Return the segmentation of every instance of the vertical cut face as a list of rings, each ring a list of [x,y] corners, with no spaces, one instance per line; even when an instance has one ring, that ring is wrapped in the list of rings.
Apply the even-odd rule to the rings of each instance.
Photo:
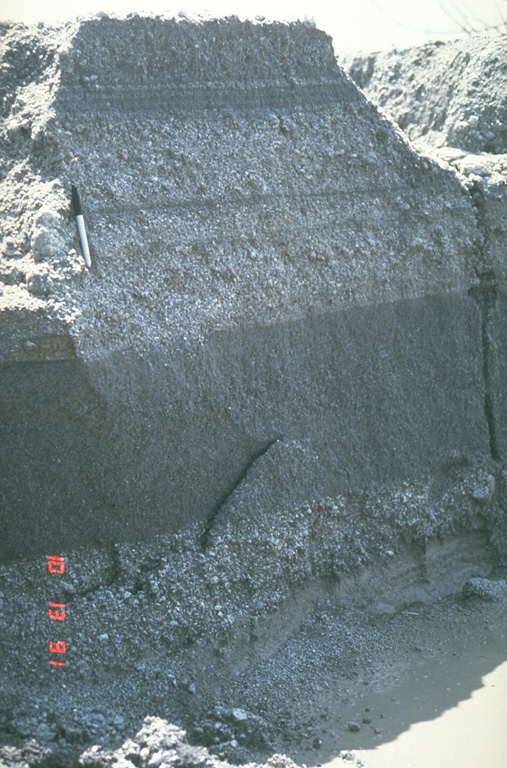
[[[424,164],[395,130],[365,99],[335,63],[330,38],[307,25],[263,25],[231,20],[197,24],[136,19],[124,22],[103,20],[81,25],[63,62],[55,108],[61,128],[58,137],[69,159],[61,180],[77,179],[85,197],[97,260],[96,278],[75,294],[82,309],[79,344],[85,356],[87,345],[118,346],[114,332],[124,341],[145,344],[146,334],[157,339],[182,333],[200,333],[250,322],[271,322],[355,304],[378,303],[399,298],[462,290],[468,280],[475,223],[468,199],[452,176]]]
[[[10,384],[2,418],[19,460],[5,459],[9,536],[5,551],[19,552],[27,530],[33,531],[32,547],[43,547],[42,532],[57,529],[65,542],[135,540],[214,519],[246,471],[269,444],[260,490],[240,502],[256,513],[429,472],[450,452],[483,456],[489,444],[483,416],[479,314],[466,292],[477,230],[470,200],[453,176],[426,163],[337,67],[329,38],[308,25],[242,23],[236,20],[205,22],[98,19],[77,26],[32,89],[48,107],[32,120],[31,137],[10,137],[17,152],[27,154],[4,180],[17,199],[5,215],[8,223],[20,207],[34,228],[18,261],[34,281],[12,286],[19,304],[10,306],[3,332],[9,342],[4,373]],[[91,249],[92,269],[84,270],[70,208],[70,185],[78,186]],[[296,494],[290,460],[302,443],[309,458]],[[75,340],[49,363],[43,339],[57,336]],[[36,393],[44,392],[41,411]]]
[[[92,358],[114,349],[192,335],[254,322],[269,323],[351,306],[464,290],[471,276],[476,226],[469,199],[455,178],[415,155],[399,132],[371,106],[335,62],[331,41],[325,34],[305,24],[256,24],[232,19],[197,23],[136,18],[123,21],[103,19],[84,22],[72,31],[33,83],[18,85],[18,98],[8,118],[16,128],[18,159],[5,183],[6,231],[27,228],[18,252],[27,282],[18,284],[9,260],[10,278],[32,315],[38,312],[53,322],[63,321],[76,339],[79,355]],[[73,183],[79,187],[94,264],[93,277],[85,273],[74,225],[68,217],[70,188]],[[25,128],[33,138],[20,140]]]

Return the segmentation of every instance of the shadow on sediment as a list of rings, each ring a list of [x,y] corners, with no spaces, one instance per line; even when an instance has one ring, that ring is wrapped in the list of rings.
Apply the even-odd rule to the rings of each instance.
[[[462,608],[463,620],[448,637],[441,636],[434,648],[426,649],[424,636],[414,648],[413,664],[384,684],[370,685],[355,683],[349,696],[344,697],[342,690],[319,704],[325,716],[320,729],[316,728],[308,742],[289,755],[299,764],[305,763],[309,768],[331,762],[344,750],[371,750],[394,741],[418,723],[435,720],[468,699],[484,686],[483,678],[495,670],[507,660],[507,647],[505,641],[507,606],[489,605],[489,613],[484,605],[463,602]],[[481,704],[477,704],[476,720],[487,724],[495,720],[495,712],[480,712]],[[427,758],[430,765],[436,744],[427,743]],[[464,737],[466,725],[464,721],[459,728]],[[456,740],[456,734],[450,733],[448,738]],[[365,673],[363,683],[368,681]]]

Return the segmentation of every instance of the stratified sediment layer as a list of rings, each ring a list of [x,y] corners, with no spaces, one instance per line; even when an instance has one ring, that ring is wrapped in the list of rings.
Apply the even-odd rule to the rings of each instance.
[[[256,24],[235,19],[202,22],[133,18],[123,21],[100,18],[56,31],[5,29],[5,60],[26,67],[18,80],[12,65],[3,131],[7,144],[1,191],[4,201],[2,348],[2,423],[8,446],[2,458],[4,481],[2,557],[45,550],[56,538],[64,548],[87,542],[135,541],[197,523],[204,541],[258,461],[269,466],[262,491],[241,514],[258,514],[435,471],[452,456],[469,461],[491,459],[491,423],[485,415],[486,392],[481,307],[467,289],[481,286],[473,270],[481,237],[470,196],[457,177],[417,154],[394,126],[372,106],[336,64],[329,37],[306,24]],[[91,247],[92,269],[85,270],[70,209],[70,184],[80,189]],[[34,48],[42,52],[34,62],[26,53]]]
[[[466,289],[471,278],[477,232],[469,198],[456,180],[414,153],[395,129],[365,99],[335,63],[330,38],[310,26],[242,23],[236,20],[197,23],[140,19],[117,21],[100,18],[60,32],[47,68],[33,73],[34,82],[12,82],[4,131],[9,151],[4,170],[4,254],[15,315],[19,318],[25,297],[25,312],[68,327],[82,358],[98,357],[109,349],[135,346],[247,323],[267,323],[350,306]],[[81,190],[94,265],[91,272],[85,273],[69,208],[71,182]],[[28,323],[4,352],[17,359],[27,356]],[[23,34],[12,31],[5,35],[6,55],[21,57]],[[50,46],[39,32],[38,47]]]

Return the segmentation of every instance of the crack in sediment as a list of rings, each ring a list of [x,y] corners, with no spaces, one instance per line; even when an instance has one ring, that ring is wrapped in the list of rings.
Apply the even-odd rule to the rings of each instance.
[[[252,456],[242,469],[234,482],[226,492],[222,496],[209,514],[207,520],[205,529],[201,537],[201,545],[203,549],[207,548],[210,532],[220,511],[235,491],[243,481],[252,467],[272,446],[272,445],[280,440],[280,436],[278,435],[262,445],[260,449]]]
[[[488,429],[491,458],[495,461],[499,459],[499,450],[497,438],[493,388],[491,373],[492,344],[490,334],[492,315],[496,305],[497,289],[497,281],[496,274],[493,268],[487,264],[487,256],[489,249],[489,235],[485,220],[484,193],[480,185],[476,182],[470,190],[471,198],[476,214],[478,227],[482,236],[482,245],[479,263],[476,267],[476,272],[479,279],[479,284],[470,288],[468,292],[477,304],[481,314],[482,371],[484,386],[484,411]]]

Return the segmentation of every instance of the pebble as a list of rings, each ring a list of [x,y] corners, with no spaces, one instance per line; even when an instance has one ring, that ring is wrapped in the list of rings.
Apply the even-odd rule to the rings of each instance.
[[[345,725],[347,725],[347,729],[351,732],[356,732],[360,731],[361,727],[360,724],[355,721],[350,721]]]
[[[461,171],[466,175],[473,175],[477,176],[482,177],[490,176],[492,172],[490,168],[486,165],[482,163],[474,161],[465,161],[461,165]]]
[[[239,708],[233,708],[232,711],[232,718],[238,722],[246,721],[249,717],[248,713],[244,710]]]
[[[55,732],[52,727],[45,723],[41,723],[36,729],[34,734],[36,738],[39,742],[47,742],[54,738]]]
[[[487,601],[494,601],[501,600],[507,597],[507,582],[503,580],[492,580],[476,577],[468,580],[463,587],[463,595],[468,598],[478,598]]]
[[[378,602],[372,606],[372,610],[375,614],[382,615],[392,615],[396,613],[396,609],[394,605],[389,604],[382,602]]]
[[[483,503],[488,503],[492,499],[495,489],[496,484],[494,475],[488,475],[484,482],[482,484],[478,484],[472,491],[472,498],[476,501]]]

